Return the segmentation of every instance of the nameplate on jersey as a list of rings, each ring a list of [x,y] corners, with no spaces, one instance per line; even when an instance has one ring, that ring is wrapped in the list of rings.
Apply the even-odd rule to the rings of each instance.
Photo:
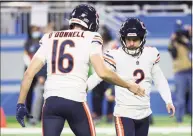
[[[84,32],[56,32],[55,35],[55,37],[79,37],[84,38],[85,36],[84,37]]]

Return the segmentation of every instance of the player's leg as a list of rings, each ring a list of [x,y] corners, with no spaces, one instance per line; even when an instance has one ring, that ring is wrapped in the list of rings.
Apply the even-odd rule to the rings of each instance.
[[[145,118],[140,120],[136,120],[134,121],[135,123],[135,136],[148,136],[149,126],[149,116]]]
[[[135,127],[133,119],[122,117],[114,117],[115,122],[116,134],[118,136],[135,136]]]
[[[76,136],[96,136],[95,128],[91,115],[89,108],[86,102],[81,103],[79,102],[75,102],[75,104],[71,107],[72,111],[71,109],[71,115],[70,113],[67,117],[67,120],[69,124],[70,127]]]
[[[185,110],[185,94],[186,90],[185,92],[187,85],[187,81],[183,73],[177,73],[176,75],[175,73],[175,78],[174,78],[176,86],[175,96],[175,100],[176,114],[176,118],[177,122],[182,122],[182,118],[184,114]]]
[[[59,97],[50,97],[48,98],[47,98],[42,110],[42,126],[43,136],[60,136],[64,126],[65,119],[60,115],[62,111],[60,111],[65,109],[60,107],[62,102],[59,98],[58,100]]]

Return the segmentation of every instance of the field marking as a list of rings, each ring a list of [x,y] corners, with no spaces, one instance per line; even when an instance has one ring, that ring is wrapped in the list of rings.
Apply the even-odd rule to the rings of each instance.
[[[178,133],[191,133],[191,127],[150,127],[149,132],[151,134],[161,134]],[[40,134],[42,133],[42,129],[40,128],[1,128],[1,134]],[[115,128],[113,127],[104,128],[100,127],[96,127],[96,133],[99,134],[115,134]],[[62,132],[62,134],[72,134],[72,132],[70,128],[64,128]]]

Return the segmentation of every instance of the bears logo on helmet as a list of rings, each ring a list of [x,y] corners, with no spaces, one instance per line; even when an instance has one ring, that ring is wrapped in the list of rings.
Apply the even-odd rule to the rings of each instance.
[[[91,5],[82,4],[80,5],[79,5],[72,11],[69,22],[71,28],[73,25],[74,24],[78,24],[84,27],[90,31],[95,32],[97,32],[99,27],[99,17],[94,7],[90,6]]]

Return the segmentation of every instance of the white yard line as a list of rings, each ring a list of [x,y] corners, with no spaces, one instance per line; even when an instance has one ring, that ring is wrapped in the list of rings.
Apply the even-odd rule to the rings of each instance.
[[[176,133],[191,133],[191,127],[150,127],[149,132],[151,134],[158,134],[163,133],[161,134]],[[42,132],[42,128],[1,128],[1,134],[41,134]],[[114,127],[110,127],[106,128],[96,127],[96,133],[99,134],[115,134],[115,130]],[[62,132],[62,134],[72,134],[72,130],[71,132],[70,128],[64,128]]]

